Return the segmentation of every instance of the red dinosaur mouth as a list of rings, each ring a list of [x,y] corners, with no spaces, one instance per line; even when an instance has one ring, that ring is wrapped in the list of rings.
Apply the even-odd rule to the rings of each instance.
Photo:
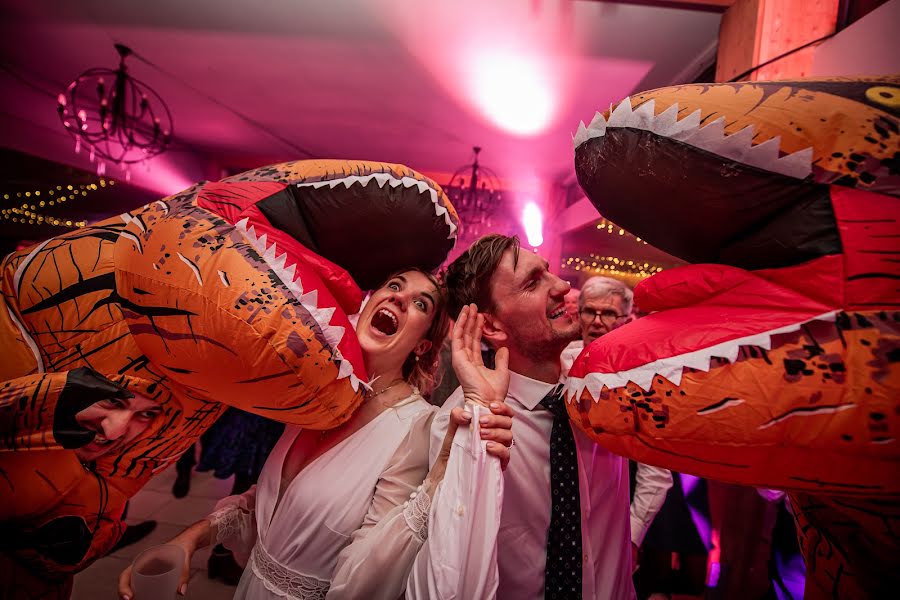
[[[596,401],[603,388],[616,389],[632,382],[649,391],[655,377],[662,377],[676,385],[680,385],[682,373],[686,368],[707,371],[717,358],[734,363],[743,345],[771,350],[773,337],[799,330],[804,324],[817,320],[834,321],[839,303],[826,294],[792,289],[782,283],[794,280],[798,268],[821,290],[839,289],[838,270],[834,264],[838,257],[828,257],[791,269],[749,272],[722,265],[691,265],[661,273],[638,288],[636,300],[645,309],[660,311],[602,336],[584,350],[571,369],[568,384],[570,396],[579,397],[586,388]]]

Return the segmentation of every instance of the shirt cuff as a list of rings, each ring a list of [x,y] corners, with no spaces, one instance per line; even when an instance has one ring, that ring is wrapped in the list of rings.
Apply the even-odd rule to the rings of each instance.
[[[647,524],[640,519],[633,515],[630,518],[631,541],[637,546],[640,547],[644,539],[649,528],[649,524]]]

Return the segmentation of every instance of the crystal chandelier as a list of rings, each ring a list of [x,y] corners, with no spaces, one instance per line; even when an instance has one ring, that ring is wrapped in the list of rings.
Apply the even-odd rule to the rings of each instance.
[[[470,240],[495,231],[497,213],[502,201],[499,180],[493,171],[479,164],[478,159],[481,148],[477,146],[472,148],[474,155],[473,162],[457,169],[444,189],[457,211],[461,225],[461,234]]]
[[[90,154],[91,163],[99,156],[97,175],[105,174],[106,160],[120,166],[143,162],[163,152],[171,139],[173,127],[170,111],[164,101],[153,89],[129,75],[124,61],[133,51],[121,44],[114,44],[120,58],[119,67],[115,70],[104,68],[91,68],[79,75],[58,98],[57,112],[63,125],[75,141],[75,152],[79,153],[84,146]],[[130,179],[130,173],[126,168],[126,179]]]

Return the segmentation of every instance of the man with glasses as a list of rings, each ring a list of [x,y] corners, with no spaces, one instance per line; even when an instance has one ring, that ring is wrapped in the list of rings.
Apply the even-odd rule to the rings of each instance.
[[[578,312],[581,329],[581,340],[570,343],[561,354],[562,371],[567,374],[575,359],[587,345],[603,335],[632,320],[633,291],[619,280],[600,276],[588,278],[582,288],[578,301]],[[632,493],[630,509],[631,520],[632,564],[636,570],[638,563],[638,550],[653,520],[665,501],[668,491],[673,485],[672,475],[668,470],[637,463],[636,469],[632,468]]]

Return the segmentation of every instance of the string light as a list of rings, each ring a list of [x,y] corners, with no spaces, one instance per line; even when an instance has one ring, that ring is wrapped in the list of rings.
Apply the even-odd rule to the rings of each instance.
[[[601,256],[591,253],[589,258],[570,257],[563,261],[561,265],[562,269],[566,269],[593,274],[641,279],[648,277],[663,270],[663,266],[649,263],[623,259],[612,256]]]
[[[610,235],[618,234],[620,236],[625,236],[626,234],[635,238],[635,241],[647,246],[647,242],[638,237],[634,236],[619,226],[605,219],[601,219],[596,225],[596,229]]]
[[[85,198],[92,192],[115,185],[115,181],[102,178],[96,183],[73,185],[67,185],[65,191],[60,184],[48,190],[33,190],[15,193],[17,198],[28,198],[30,202],[24,202],[17,206],[0,209],[0,216],[4,220],[8,220],[16,223],[34,225],[43,225],[47,224],[60,227],[73,228],[86,226],[87,220],[74,221],[70,219],[41,214],[36,212],[39,208],[59,206],[70,200]],[[5,200],[9,200],[12,194],[3,194]],[[43,194],[48,200],[38,200]]]

